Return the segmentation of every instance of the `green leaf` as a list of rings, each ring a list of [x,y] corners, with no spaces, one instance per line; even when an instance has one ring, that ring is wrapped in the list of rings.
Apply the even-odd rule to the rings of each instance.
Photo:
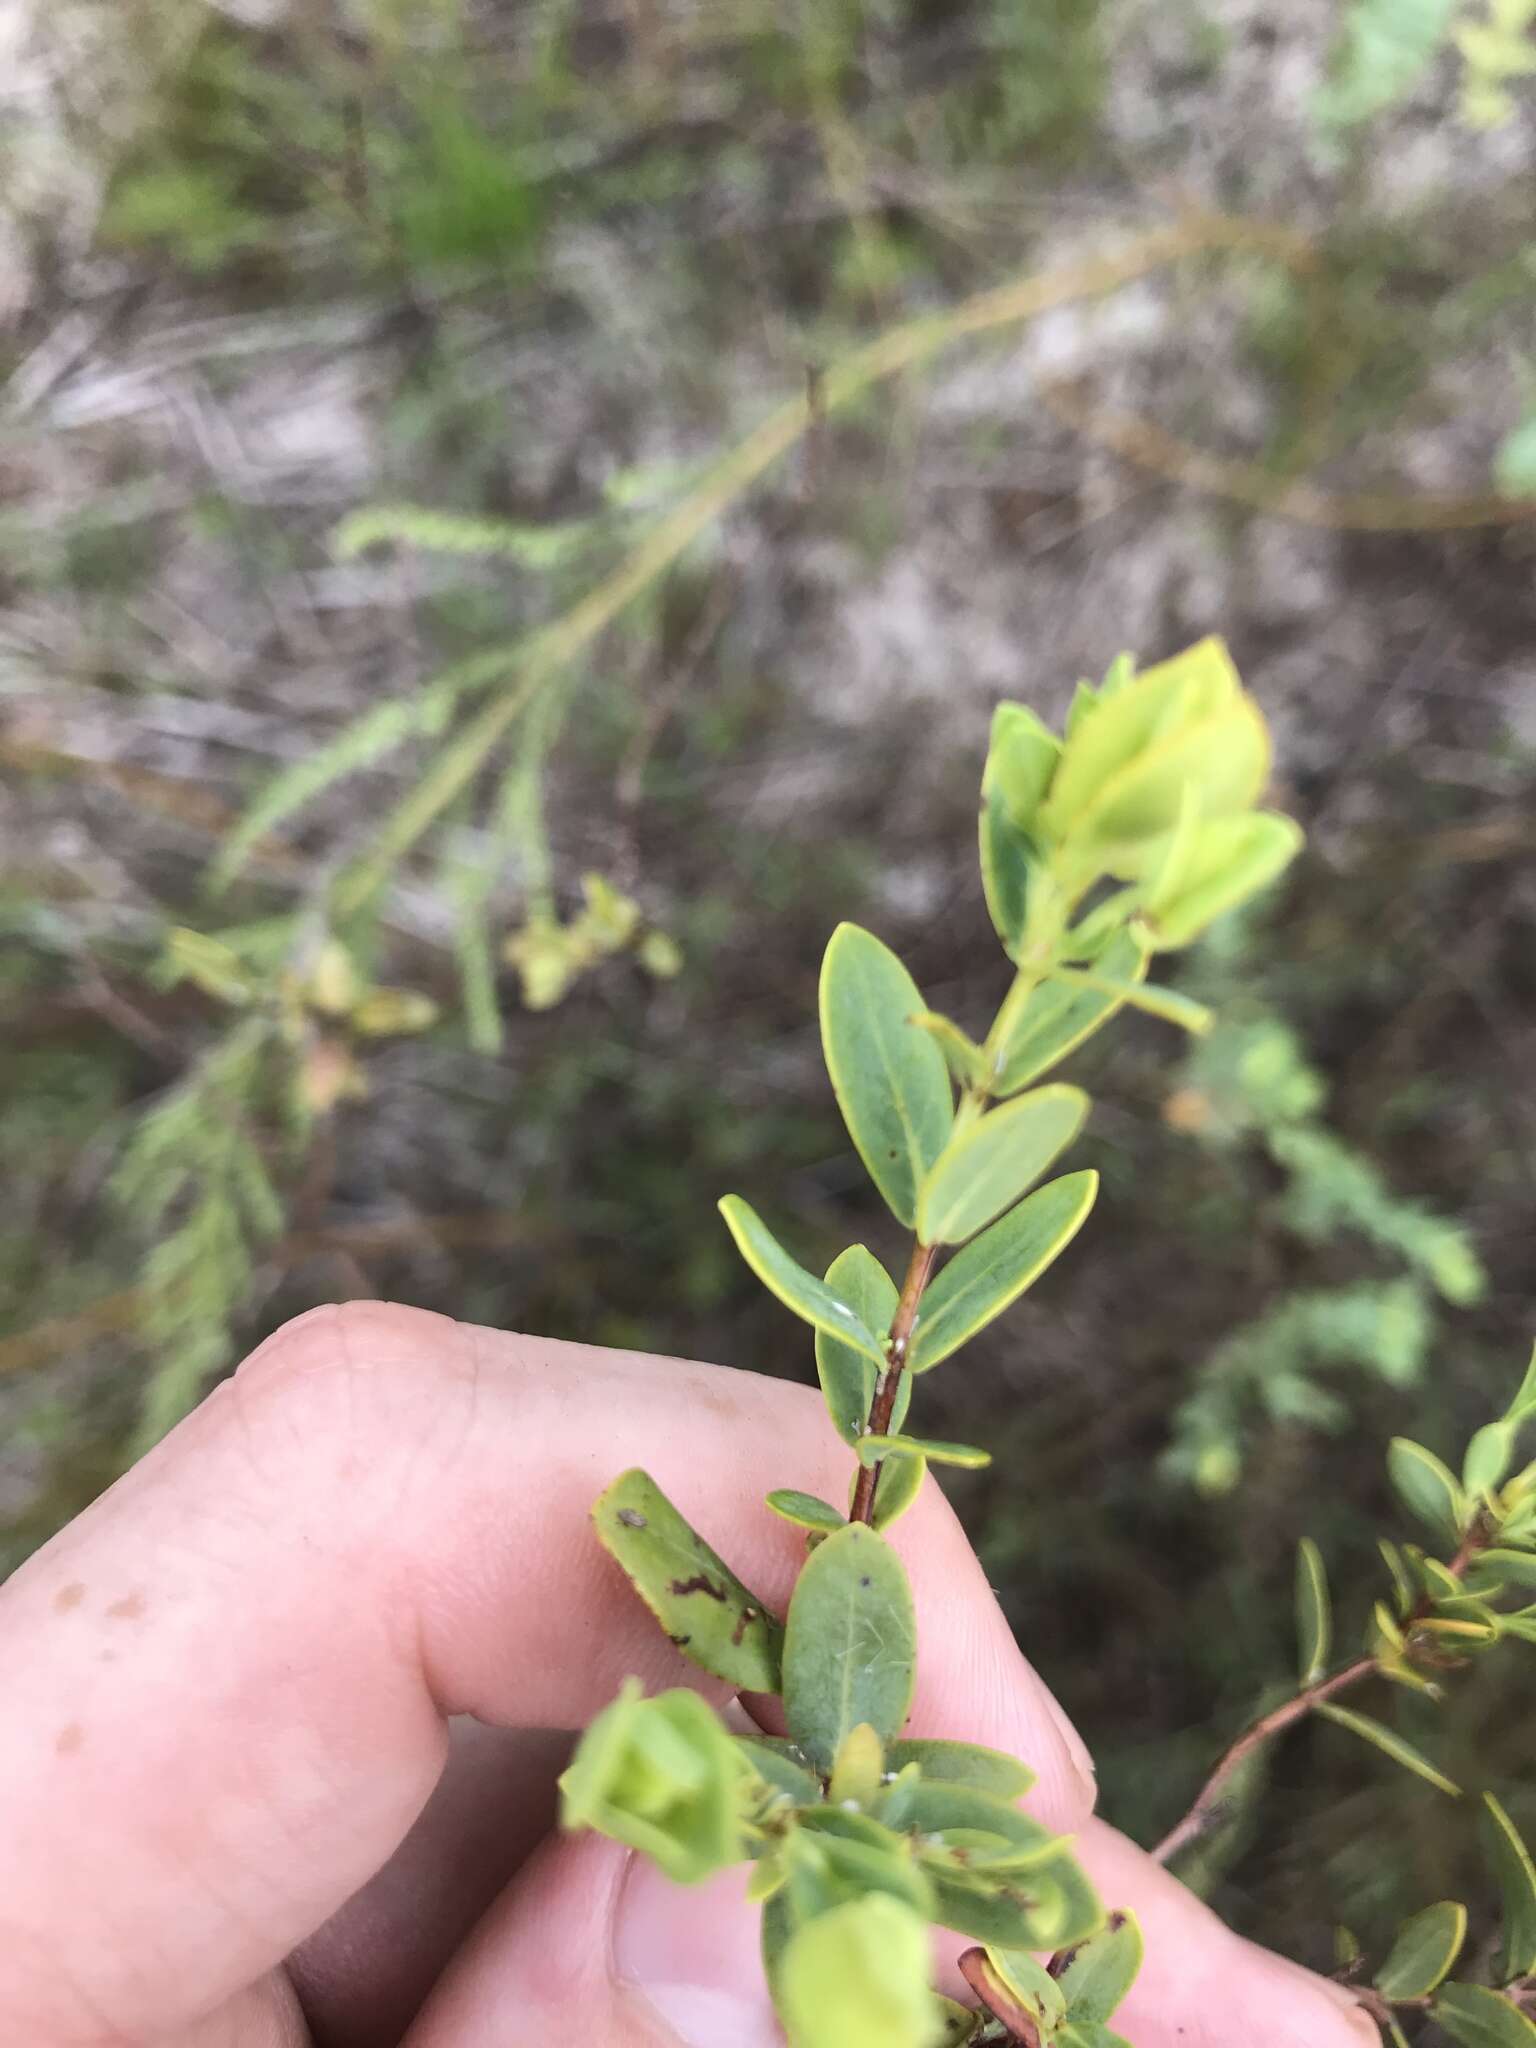
[[[1444,1901],[1420,1911],[1401,1926],[1389,1954],[1374,1978],[1375,1987],[1393,2003],[1425,1997],[1439,1986],[1456,1962],[1466,1938],[1467,1909],[1455,1901]]]
[[[1415,1593],[1405,1562],[1397,1546],[1384,1539],[1378,1539],[1378,1547],[1393,1583],[1396,1614],[1399,1619],[1406,1619],[1415,1602]]]
[[[929,1982],[929,1934],[920,1916],[896,1899],[873,1892],[807,1922],[789,1940],[778,1965],[777,2002],[791,2048],[937,2048],[943,2039],[943,2022]]]
[[[1069,1856],[1013,1874],[977,1872],[946,1861],[934,1851],[920,1858],[934,1890],[936,1923],[1003,1949],[1054,1950],[1085,1938],[1102,1922],[1103,1912],[1087,1879]]]
[[[1506,1419],[1517,1423],[1536,1413],[1536,1345],[1533,1345],[1532,1354],[1521,1384],[1506,1413]]]
[[[1199,937],[1213,921],[1273,883],[1299,853],[1305,840],[1301,829],[1292,819],[1276,813],[1263,812],[1213,820],[1199,827],[1176,892],[1147,908],[1157,951],[1183,947]]]
[[[1514,1455],[1517,1430],[1507,1419],[1486,1424],[1476,1431],[1470,1441],[1464,1459],[1462,1483],[1467,1493],[1475,1499],[1499,1486],[1507,1474]]]
[[[811,1555],[801,1573],[790,1605],[784,1645],[783,1681],[785,1712],[791,1735],[817,1767],[828,1771],[846,1735],[861,1722],[868,1722],[884,1742],[894,1740],[906,1718],[913,1695],[916,1637],[912,1599],[904,1569],[883,1538],[863,1524],[851,1524],[829,1537]]]
[[[836,929],[826,949],[820,980],[820,1017],[826,1064],[849,1134],[875,1185],[899,1222],[913,1226],[921,1181],[947,1142],[953,1119],[952,1091],[944,1058],[932,1036],[910,1021],[926,1008],[919,990],[898,957],[870,932],[846,922]]]
[[[1508,1982],[1536,1971],[1536,1868],[1519,1832],[1507,1812],[1493,1795],[1485,1793],[1484,1843],[1499,1884],[1503,1907],[1503,1935],[1499,1975]]]
[[[1126,1997],[1142,1965],[1144,1946],[1141,1928],[1134,1914],[1122,1911],[1112,1914],[1104,1930],[1092,1936],[1074,1952],[1057,1979],[1066,2002],[1067,2015],[1074,2024],[1107,2023]]]
[[[982,1469],[991,1463],[991,1453],[971,1446],[897,1435],[873,1434],[861,1438],[856,1446],[860,1462],[868,1467],[888,1459],[924,1459],[932,1463],[949,1465],[965,1469]]]
[[[743,1690],[778,1692],[784,1631],[762,1601],[750,1592],[643,1471],[635,1468],[618,1477],[594,1504],[592,1515],[600,1541],[623,1568],[672,1641],[697,1665]]]
[[[869,1723],[860,1723],[848,1732],[834,1759],[826,1796],[834,1806],[841,1807],[851,1802],[866,1809],[880,1790],[885,1768],[884,1744]]]
[[[736,1735],[735,1740],[753,1769],[767,1782],[800,1805],[817,1803],[822,1797],[822,1783],[811,1770],[794,1744],[780,1738],[755,1735]]]
[[[1020,1095],[954,1133],[925,1178],[918,1199],[916,1230],[922,1243],[963,1243],[1008,1208],[1040,1177],[1079,1132],[1089,1107],[1089,1098],[1080,1088],[1057,1083]]]
[[[1492,1584],[1508,1584],[1528,1588],[1536,1585],[1536,1556],[1529,1552],[1493,1548],[1479,1552],[1468,1567],[1465,1583],[1469,1589],[1485,1593]]]
[[[1399,1436],[1390,1442],[1387,1462],[1389,1478],[1402,1503],[1441,1540],[1454,1547],[1458,1543],[1469,1512],[1466,1498],[1452,1473],[1438,1457],[1423,1446]]]
[[[790,1901],[799,1919],[805,1920],[872,1892],[889,1894],[928,1920],[933,1912],[934,1894],[925,1872],[919,1867],[907,1838],[866,1814],[835,1804],[820,1804],[799,1814],[797,1826],[788,1841]]]
[[[1463,2048],[1536,2048],[1536,2026],[1499,1992],[1477,1985],[1451,1984],[1443,1986],[1429,2009],[1436,2023]]]
[[[887,1753],[888,1769],[898,1772],[914,1762],[920,1766],[925,1780],[967,1787],[987,1793],[1009,1804],[1023,1797],[1035,1783],[1035,1774],[1015,1758],[984,1746],[934,1739],[909,1739],[891,1744]]]
[[[861,1435],[870,1412],[879,1369],[871,1356],[820,1327],[815,1340],[818,1375],[827,1406],[838,1432],[850,1445]],[[842,1252],[828,1269],[825,1278],[828,1289],[853,1309],[866,1330],[884,1335],[889,1329],[900,1301],[897,1287],[878,1260],[862,1245],[855,1245]],[[911,1389],[909,1377],[903,1373],[898,1384],[893,1426],[899,1429],[910,1401]]]
[[[1026,2018],[1044,2029],[1052,2029],[1065,2016],[1066,2004],[1060,1984],[1047,1968],[1028,1952],[1003,1948],[988,1948],[985,1959],[998,1979],[1005,1994],[1021,2007]]]
[[[794,1525],[810,1530],[830,1532],[845,1526],[847,1518],[829,1503],[815,1496],[792,1489],[776,1489],[765,1497],[766,1504],[773,1513]]]
[[[983,1867],[1016,1872],[1060,1860],[1066,1848],[1066,1840],[1012,1803],[974,1785],[924,1777],[917,1781],[908,1800],[908,1826],[925,1838],[926,1848],[936,1851],[964,1850],[968,1867],[979,1872]]]
[[[1019,1297],[1074,1238],[1092,1208],[1098,1185],[1098,1174],[1082,1170],[1054,1180],[1028,1197],[964,1248],[943,1267],[925,1295],[909,1354],[910,1371],[920,1374],[941,1362]]]
[[[1095,971],[1061,967],[1052,970],[1051,979],[1092,991],[1121,1005],[1126,1005],[1175,1025],[1194,1036],[1203,1036],[1209,1033],[1215,1021],[1214,1014],[1209,1008],[1176,990],[1155,984],[1116,980]]]
[[[1103,990],[1048,980],[1033,991],[1001,1054],[992,1094],[1010,1098],[1073,1051],[1120,1010],[1125,998]],[[1150,954],[1144,943],[1132,933],[1122,933],[1107,947],[1098,964],[1101,979],[1114,989],[1143,979]]]
[[[570,1766],[561,1777],[562,1825],[568,1829],[590,1828],[650,1856],[676,1883],[699,1883],[745,1857],[739,1795],[747,1766],[740,1748],[700,1696],[684,1687],[646,1699],[637,1680],[628,1680],[618,1698],[585,1730]]]
[[[736,1195],[728,1195],[717,1205],[746,1263],[769,1290],[791,1310],[818,1329],[838,1337],[870,1359],[879,1370],[884,1368],[885,1354],[880,1338],[865,1324],[855,1308],[791,1257],[773,1236],[749,1204]]]
[[[1331,1605],[1326,1575],[1318,1546],[1309,1538],[1302,1538],[1298,1547],[1296,1581],[1296,1605],[1301,1685],[1305,1687],[1315,1683],[1325,1672],[1331,1644]]]
[[[1004,701],[995,708],[983,782],[979,830],[982,877],[988,908],[999,937],[1011,953],[1024,934],[1038,812],[1062,752],[1061,743],[1026,706]]]
[[[938,1045],[956,1082],[963,1087],[980,1088],[986,1077],[986,1063],[983,1050],[950,1018],[929,1009],[915,1015],[912,1021],[916,1026],[930,1034]]]
[[[1367,1717],[1329,1702],[1315,1707],[1315,1712],[1371,1743],[1404,1768],[1416,1774],[1450,1796],[1460,1797],[1460,1788],[1433,1765],[1422,1753],[1393,1731]]]
[[[927,1469],[926,1460],[919,1456],[893,1460],[884,1465],[878,1483],[873,1511],[873,1525],[878,1531],[888,1528],[915,1503],[920,1494]],[[903,1375],[903,1389],[909,1385],[910,1375]]]

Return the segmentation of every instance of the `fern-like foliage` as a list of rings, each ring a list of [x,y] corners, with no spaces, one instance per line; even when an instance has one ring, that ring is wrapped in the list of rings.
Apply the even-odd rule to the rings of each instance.
[[[279,1034],[266,1016],[244,1016],[201,1057],[190,1073],[143,1116],[131,1135],[112,1181],[112,1195],[149,1246],[141,1271],[138,1331],[151,1359],[134,1451],[155,1441],[191,1407],[209,1379],[228,1365],[234,1353],[233,1325],[251,1294],[262,1249],[281,1234],[285,1213],[259,1137],[259,1112],[270,1092]]]
[[[1221,1342],[1200,1365],[1193,1388],[1176,1410],[1166,1475],[1216,1495],[1236,1485],[1257,1422],[1335,1431],[1349,1420],[1349,1408],[1336,1386],[1319,1382],[1318,1371],[1342,1368],[1371,1373],[1395,1386],[1411,1384],[1421,1372],[1436,1334],[1441,1303],[1463,1306],[1478,1300],[1486,1283],[1483,1268],[1461,1227],[1394,1193],[1376,1167],[1323,1121],[1327,1087],[1291,1030],[1278,1018],[1262,1011],[1242,1023],[1220,1027],[1192,1057],[1187,1088],[1174,1098],[1174,1120],[1198,1129],[1207,1141],[1230,1150],[1259,1147],[1285,1176],[1275,1221],[1299,1240],[1316,1246],[1356,1237],[1383,1258],[1387,1271],[1346,1285],[1285,1293]]]

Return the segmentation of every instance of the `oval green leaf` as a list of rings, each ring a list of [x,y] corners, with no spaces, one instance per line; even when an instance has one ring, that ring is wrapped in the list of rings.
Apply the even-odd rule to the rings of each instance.
[[[1506,1983],[1536,1971],[1536,1868],[1522,1838],[1505,1809],[1492,1794],[1485,1794],[1484,1838],[1487,1852],[1499,1884],[1503,1907],[1503,1921],[1500,1974]]]
[[[600,1541],[623,1568],[672,1641],[694,1664],[744,1690],[778,1692],[784,1631],[763,1602],[750,1592],[643,1471],[635,1468],[616,1479],[594,1504],[592,1516]]]
[[[1399,1437],[1391,1440],[1387,1461],[1389,1478],[1402,1503],[1441,1541],[1453,1547],[1458,1543],[1467,1517],[1467,1498],[1449,1468],[1433,1453],[1418,1443]]]
[[[926,1459],[919,1456],[891,1460],[883,1466],[878,1482],[872,1514],[873,1527],[882,1531],[889,1527],[914,1505],[921,1492],[927,1469]],[[902,1399],[910,1392],[910,1375],[902,1375]],[[858,1484],[856,1476],[852,1488]]]
[[[1442,1901],[1425,1909],[1402,1924],[1389,1954],[1374,1978],[1375,1987],[1390,2001],[1395,2002],[1425,1997],[1439,1986],[1454,1965],[1464,1944],[1467,1926],[1467,1908],[1455,1901]]]
[[[1327,1579],[1320,1552],[1312,1538],[1302,1538],[1298,1548],[1296,1574],[1296,1603],[1300,1680],[1304,1687],[1314,1684],[1325,1672],[1331,1644],[1331,1605]]]
[[[832,1421],[847,1443],[855,1442],[865,1427],[871,1409],[879,1367],[866,1352],[818,1327],[815,1343],[818,1376]],[[898,1289],[876,1257],[863,1245],[854,1245],[843,1251],[828,1269],[824,1281],[832,1294],[849,1304],[867,1330],[883,1336],[895,1317],[899,1299]],[[898,1387],[893,1426],[899,1429],[910,1401],[910,1382],[904,1373]]]
[[[917,1913],[886,1893],[872,1892],[808,1921],[789,1940],[778,1963],[777,2002],[791,2048],[935,2048],[943,2038],[942,2021],[930,1981],[929,1932]]]
[[[1035,1774],[1013,1757],[985,1746],[935,1739],[912,1739],[892,1744],[887,1753],[887,1767],[895,1773],[914,1763],[920,1766],[924,1780],[965,1787],[990,1794],[994,1798],[1010,1804],[1024,1796],[1035,1782]]]
[[[1506,1419],[1483,1425],[1471,1438],[1464,1459],[1462,1483],[1467,1493],[1476,1497],[1497,1487],[1505,1477],[1513,1460],[1517,1431]]]
[[[820,1016],[825,1061],[849,1134],[875,1185],[897,1219],[909,1228],[915,1223],[919,1187],[949,1137],[953,1116],[952,1092],[945,1059],[933,1037],[910,1021],[928,1007],[902,962],[877,937],[862,928],[845,922],[836,929],[826,949],[820,980]]]
[[[802,1266],[781,1246],[750,1205],[738,1196],[728,1195],[717,1205],[746,1263],[769,1290],[797,1315],[818,1329],[839,1337],[882,1369],[886,1359],[880,1338],[867,1327],[853,1306]]]
[[[970,1470],[982,1469],[991,1463],[991,1454],[979,1448],[953,1443],[895,1435],[872,1434],[861,1438],[856,1447],[861,1463],[867,1466],[880,1463],[887,1459],[923,1459],[936,1464],[944,1464]]]
[[[1440,1771],[1422,1753],[1391,1730],[1368,1717],[1328,1702],[1317,1706],[1313,1711],[1371,1743],[1404,1768],[1414,1773],[1450,1796],[1460,1797],[1460,1788]]]
[[[1104,990],[1051,981],[1033,990],[1019,1021],[1000,1054],[993,1095],[1010,1098],[1064,1058],[1117,1013],[1126,998]],[[1103,952],[1097,965],[1101,977],[1115,986],[1143,980],[1151,953],[1140,940],[1128,932],[1119,935]]]
[[[943,1267],[925,1295],[909,1354],[910,1371],[920,1374],[941,1362],[1021,1295],[1072,1240],[1089,1214],[1097,1193],[1098,1175],[1091,1170],[1060,1177],[1033,1193],[963,1249]]]
[[[1113,1912],[1105,1928],[1085,1941],[1072,1955],[1057,1979],[1065,1999],[1068,2018],[1076,2025],[1107,2023],[1128,1993],[1140,1969],[1145,1950],[1140,1923],[1131,1912]]]
[[[753,1735],[734,1737],[737,1745],[754,1770],[773,1787],[800,1804],[814,1804],[822,1798],[822,1785],[802,1757],[796,1746],[781,1738]]]
[[[1451,1984],[1443,1986],[1430,2007],[1432,2018],[1462,2048],[1536,2048],[1536,2026],[1499,1992],[1477,1985]]]
[[[828,1772],[845,1737],[861,1722],[868,1722],[883,1742],[895,1739],[910,1709],[914,1682],[916,1635],[911,1593],[902,1565],[882,1537],[863,1524],[852,1524],[831,1535],[812,1553],[799,1577],[789,1610],[784,1646],[783,1679],[785,1713],[791,1735],[817,1768]]]
[[[971,1237],[1007,1209],[1043,1174],[1081,1129],[1090,1101],[1081,1088],[1055,1083],[1021,1095],[991,1111],[951,1137],[924,1180],[918,1201],[916,1231],[923,1243],[957,1244]]]
[[[774,1514],[798,1527],[830,1533],[846,1525],[846,1517],[830,1504],[818,1497],[792,1489],[777,1489],[765,1496],[765,1503]]]

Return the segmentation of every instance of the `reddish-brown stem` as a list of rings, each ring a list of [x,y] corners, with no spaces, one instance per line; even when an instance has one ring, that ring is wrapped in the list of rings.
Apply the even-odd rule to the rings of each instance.
[[[1240,1767],[1257,1749],[1317,1707],[1378,1672],[1379,1659],[1370,1654],[1306,1688],[1247,1727],[1224,1752],[1187,1814],[1151,1851],[1154,1862],[1165,1864],[1221,1821],[1226,1788]],[[1487,1537],[1480,1524],[1475,1523],[1446,1569],[1459,1580],[1480,1550],[1486,1547]],[[1424,1598],[1404,1624],[1409,1630],[1430,1611],[1432,1603]]]
[[[1182,1849],[1202,1836],[1221,1818],[1224,1792],[1232,1777],[1258,1748],[1318,1706],[1376,1672],[1378,1659],[1366,1655],[1337,1673],[1307,1688],[1249,1725],[1226,1750],[1187,1814],[1151,1852],[1154,1861],[1165,1865]]]
[[[888,1338],[887,1364],[878,1376],[865,1433],[878,1436],[889,1432],[902,1373],[906,1368],[906,1356],[924,1290],[932,1273],[939,1247],[915,1241]],[[871,1523],[882,1462],[860,1467],[850,1514],[850,1521]]]

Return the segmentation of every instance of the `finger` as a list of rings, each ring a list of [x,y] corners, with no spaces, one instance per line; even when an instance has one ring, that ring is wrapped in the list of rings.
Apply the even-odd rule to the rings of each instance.
[[[569,1758],[573,1738],[558,1731],[502,1731],[460,1716],[451,1723],[449,1760],[425,1808],[386,1865],[287,1959],[316,2048],[394,2048],[446,1964],[494,1898],[555,1824],[557,1775]]]
[[[479,2048],[482,2043],[604,2042],[619,2048],[773,2048],[781,2041],[766,1993],[758,1951],[758,1912],[745,1901],[739,1872],[697,1890],[675,1887],[639,1858],[628,1864],[608,1845],[582,1840],[549,1843],[493,1907],[455,1960],[407,2038],[405,2048]],[[1108,1899],[1137,1910],[1148,1944],[1143,1972],[1113,2024],[1141,2048],[1360,2048],[1379,2039],[1374,2025],[1344,1991],[1232,1934],[1194,1895],[1113,1830],[1095,1821],[1083,1832],[1080,1849]],[[956,1995],[969,1996],[949,1964],[968,1940],[940,1936],[941,1981]]]
[[[487,1914],[406,2037],[403,2048],[487,2048],[494,2044],[598,2043],[614,2048],[781,2048],[782,2040],[765,1985],[759,1946],[760,1908],[747,1904],[743,1872],[732,1871],[698,1888],[674,1886],[645,1860],[589,1836],[551,1840]]]
[[[1092,1821],[1079,1838],[1078,1849],[1107,1903],[1135,1910],[1142,1924],[1146,1947],[1145,1962],[1127,2002],[1115,2015],[1114,2027],[1141,2048],[1334,2048],[1379,2048],[1379,2030],[1347,1992],[1308,1971],[1237,1936],[1187,1888],[1140,1849],[1102,1822]]]
[[[591,1536],[589,1503],[623,1465],[643,1463],[771,1604],[784,1602],[804,1550],[796,1533],[760,1510],[763,1491],[783,1483],[835,1495],[848,1466],[812,1392],[716,1368],[483,1333],[414,1311],[357,1303],[292,1324],[123,1481],[0,1589],[0,1628],[9,1676],[0,1704],[0,2021],[40,2048],[174,2032],[271,1967],[383,1865],[425,1804],[446,1757],[445,1716],[461,1712],[504,1727],[581,1726],[631,1672],[653,1686],[695,1680]],[[897,1530],[925,1620],[915,1727],[1007,1743],[1041,1770],[1041,1810],[1062,1827],[1081,1820],[1091,1794],[1058,1712],[1019,1654],[954,1518],[934,1489]]]

